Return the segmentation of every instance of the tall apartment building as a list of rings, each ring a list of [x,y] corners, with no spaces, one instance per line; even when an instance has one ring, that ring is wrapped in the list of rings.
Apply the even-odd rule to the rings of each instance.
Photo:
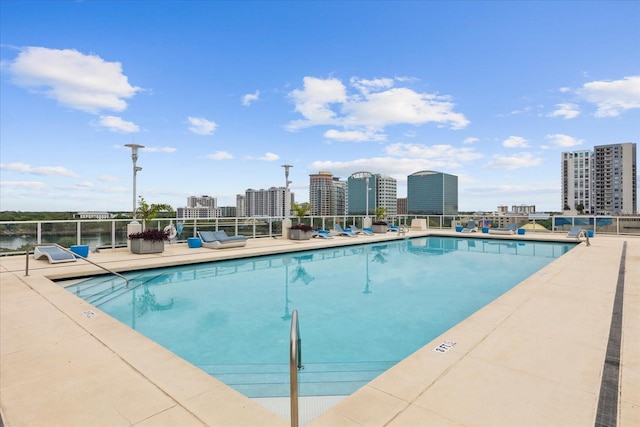
[[[638,213],[637,206],[637,152],[635,143],[623,143],[598,146],[594,146],[594,155],[595,161],[594,178],[595,196],[593,203],[596,214],[630,215]]]
[[[311,215],[320,215],[324,216],[341,215],[345,215],[346,197],[346,183],[333,176],[331,172],[325,171],[321,171],[317,174],[310,174],[309,195],[309,201],[312,207],[311,211]]]
[[[285,187],[272,187],[267,190],[262,189],[258,190],[251,189],[247,189],[245,193],[245,215],[251,217],[259,216],[280,217],[285,217],[285,200],[287,191]],[[290,192],[290,201],[294,202],[294,194]]]
[[[458,215],[458,178],[457,176],[435,171],[419,171],[408,176],[407,187],[407,206],[408,214],[427,215]]]
[[[561,201],[563,209],[577,210],[581,206],[583,213],[616,215],[637,213],[637,152],[635,143],[624,143],[596,146],[593,151],[589,150],[583,150],[571,152],[562,152],[561,157]]]
[[[242,217],[247,216],[246,211],[246,199],[245,195],[240,194],[236,194],[236,209],[237,215]]]
[[[381,207],[385,208],[387,215],[397,215],[397,181],[391,177],[379,174],[373,174],[364,171],[352,174],[348,179],[347,184],[347,192],[348,214],[353,215],[373,214],[376,208]]]
[[[203,195],[199,197],[191,196],[187,198],[187,207],[191,208],[198,207],[217,208],[217,200],[215,197],[211,197],[207,195]]]
[[[180,207],[176,209],[176,217],[182,219],[213,218],[221,217],[222,213],[221,209],[217,207],[217,198],[204,195],[199,197],[191,196],[187,198],[187,207]]]
[[[561,206],[563,210],[578,210],[578,206],[582,206],[583,212],[590,213],[592,210],[592,204],[593,186],[592,188],[594,166],[593,161],[593,153],[590,149],[571,152],[562,152],[562,175]]]

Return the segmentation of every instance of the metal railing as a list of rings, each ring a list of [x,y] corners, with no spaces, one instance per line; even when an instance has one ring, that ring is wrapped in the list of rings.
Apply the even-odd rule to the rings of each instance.
[[[29,246],[26,252],[25,272],[25,276],[29,276],[29,264],[30,252],[37,246],[51,246],[56,247],[72,255],[77,258],[82,259],[99,268],[100,268],[125,280],[127,289],[129,286],[129,279],[122,275],[109,269],[94,262],[81,255],[75,253],[70,250],[63,247],[57,244],[53,243],[48,244],[34,245]]]
[[[127,246],[127,227],[131,219],[77,219],[72,220],[14,221],[0,221],[0,255],[21,255],[29,245],[41,245],[47,243],[55,243],[65,247],[72,245],[89,245],[92,251],[96,249],[113,249]],[[554,215],[545,220],[537,219],[530,219],[528,215],[507,214],[503,215],[479,214],[461,215],[388,215],[386,221],[391,225],[403,225],[409,227],[413,219],[425,219],[427,229],[453,229],[457,225],[464,225],[472,218],[479,224],[494,228],[500,228],[509,223],[514,223],[520,226],[530,223],[544,226],[538,230],[534,228],[530,232],[567,232],[572,227],[578,225],[596,234],[623,235],[633,235],[640,236],[640,216],[626,216],[612,217],[585,215],[569,216]],[[162,218],[149,221],[144,226],[161,229],[172,223],[179,223],[182,232],[172,242],[177,243],[186,242],[188,237],[197,237],[197,230],[223,230],[232,235],[242,235],[252,238],[262,238],[282,236],[283,217],[236,217],[200,219]],[[306,216],[301,221],[315,229],[332,229],[336,223],[346,226],[353,224],[363,229],[365,215],[345,215],[341,216]],[[299,220],[293,219],[294,225]]]
[[[298,370],[303,369],[302,360],[301,339],[299,330],[298,315],[297,310],[293,310],[292,314],[290,340],[290,405],[291,427],[298,427],[299,423],[298,402]]]

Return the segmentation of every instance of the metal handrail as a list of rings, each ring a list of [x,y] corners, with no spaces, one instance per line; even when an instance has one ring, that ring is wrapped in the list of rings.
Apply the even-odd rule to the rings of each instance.
[[[27,247],[26,254],[25,276],[29,276],[29,257],[31,250],[38,246],[54,246],[76,257],[84,260],[100,268],[125,280],[127,288],[129,287],[129,279],[122,275],[109,269],[94,262],[81,255],[75,253],[55,243],[49,243],[47,244],[31,245]]]
[[[290,395],[291,427],[298,427],[299,424],[298,419],[298,370],[303,369],[302,360],[301,339],[299,330],[298,315],[297,310],[293,310],[292,315],[290,339]]]

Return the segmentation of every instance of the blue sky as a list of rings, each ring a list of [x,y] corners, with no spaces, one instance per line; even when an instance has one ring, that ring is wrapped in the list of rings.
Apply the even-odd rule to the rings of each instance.
[[[146,146],[138,158],[137,193],[149,202],[185,206],[188,195],[216,196],[219,206],[235,206],[235,195],[253,189],[285,186],[283,164],[291,164],[291,188],[298,201],[308,201],[309,174],[327,170],[344,179],[359,170],[390,175],[398,180],[398,197],[406,197],[406,176],[421,170],[435,170],[459,176],[459,209],[494,211],[498,205],[536,205],[539,211],[560,211],[560,153],[614,143],[640,141],[640,1],[369,2],[46,1],[3,1],[0,5],[0,175],[0,210],[130,210],[132,206],[132,168],[130,142]]]

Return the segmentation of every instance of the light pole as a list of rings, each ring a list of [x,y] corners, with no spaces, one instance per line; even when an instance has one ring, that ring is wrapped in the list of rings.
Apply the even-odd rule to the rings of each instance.
[[[289,180],[289,169],[294,166],[287,164],[283,164],[285,165],[281,165],[285,170],[285,208],[284,219],[289,221],[290,215],[291,205],[290,207],[291,198],[289,194],[289,184],[293,182]]]
[[[138,149],[145,147],[138,144],[127,144],[124,146],[132,148],[133,175],[133,194],[132,217],[132,223],[137,223],[136,218],[136,179],[137,173],[143,169],[137,166],[136,164],[138,157]]]
[[[365,199],[366,211],[366,216],[365,216],[368,220],[369,216],[369,189],[370,191],[369,184],[369,177],[368,174],[365,178],[366,195]]]

